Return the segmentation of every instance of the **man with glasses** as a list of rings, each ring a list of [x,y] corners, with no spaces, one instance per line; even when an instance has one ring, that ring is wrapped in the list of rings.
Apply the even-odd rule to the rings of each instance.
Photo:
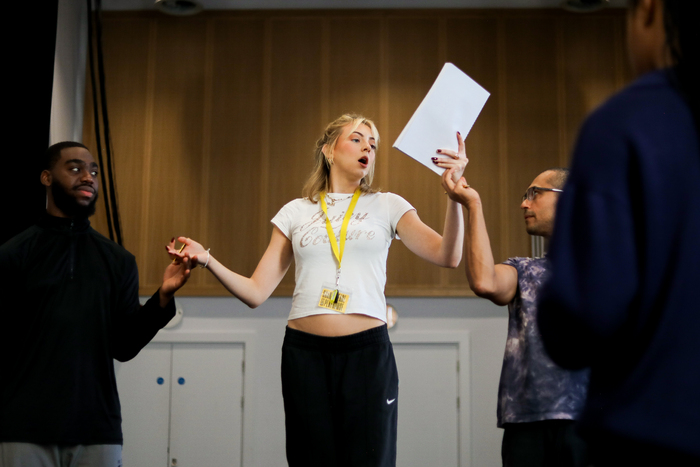
[[[497,416],[498,426],[504,429],[502,452],[503,465],[507,467],[535,466],[576,467],[587,465],[586,445],[574,432],[573,424],[584,404],[588,382],[588,372],[565,370],[554,364],[544,351],[536,325],[537,295],[549,269],[546,258],[514,257],[501,264],[495,264],[485,223],[480,195],[462,179],[457,185],[448,180],[442,182],[450,198],[466,206],[465,237],[466,273],[471,289],[480,297],[486,298],[498,305],[508,305],[509,315],[508,334],[499,388]],[[568,175],[568,169],[552,167],[536,177],[523,196],[521,204],[527,234],[551,238],[557,201]]]

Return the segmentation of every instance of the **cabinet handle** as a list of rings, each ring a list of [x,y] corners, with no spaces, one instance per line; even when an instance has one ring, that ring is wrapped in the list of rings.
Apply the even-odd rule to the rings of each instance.
[[[183,377],[179,377],[178,380],[178,384],[183,385],[185,384],[185,378]]]
[[[177,459],[173,458],[171,460],[171,467],[177,467],[178,463],[177,465]]]

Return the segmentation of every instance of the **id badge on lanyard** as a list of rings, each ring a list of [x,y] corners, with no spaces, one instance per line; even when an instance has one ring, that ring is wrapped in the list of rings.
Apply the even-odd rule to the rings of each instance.
[[[319,307],[342,313],[345,313],[350,297],[350,292],[340,287],[341,267],[342,259],[344,251],[348,225],[353,212],[361,193],[359,187],[354,193],[349,207],[344,217],[340,233],[340,239],[337,239],[332,229],[327,210],[327,206],[325,200],[326,193],[322,192],[320,195],[321,206],[326,218],[326,227],[334,256],[337,261],[337,267],[335,285],[327,282],[323,284],[318,305]]]

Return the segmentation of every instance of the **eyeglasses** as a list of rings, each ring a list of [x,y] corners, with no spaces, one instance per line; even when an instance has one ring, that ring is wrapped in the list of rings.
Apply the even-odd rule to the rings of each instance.
[[[532,201],[538,192],[543,191],[560,192],[564,191],[560,189],[532,186],[527,189],[526,193],[522,197],[522,201],[529,200],[527,201]]]

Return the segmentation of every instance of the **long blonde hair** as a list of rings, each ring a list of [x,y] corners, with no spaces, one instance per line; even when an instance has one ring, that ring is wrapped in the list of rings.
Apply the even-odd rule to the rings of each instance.
[[[379,134],[374,122],[362,116],[354,114],[345,114],[328,124],[321,138],[317,139],[314,155],[314,167],[302,190],[302,196],[308,199],[314,203],[318,202],[320,193],[330,189],[330,168],[333,163],[333,151],[339,138],[343,133],[346,126],[351,125],[353,131],[361,125],[369,126],[378,148],[379,142]],[[362,193],[373,193],[377,191],[371,187],[374,174],[374,161],[367,175],[361,179],[359,187]],[[324,145],[328,150],[328,154],[323,153]]]

